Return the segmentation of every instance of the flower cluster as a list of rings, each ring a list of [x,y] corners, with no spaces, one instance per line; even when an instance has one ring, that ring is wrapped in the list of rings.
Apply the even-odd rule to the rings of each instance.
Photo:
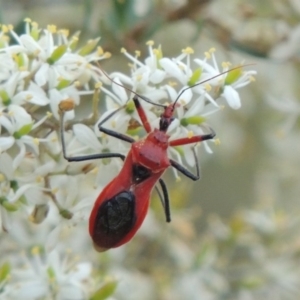
[[[130,76],[117,72],[110,73],[110,77],[113,82],[111,91],[103,86],[102,90],[107,96],[106,101],[108,109],[99,121],[104,119],[119,107],[126,107],[114,115],[105,125],[109,128],[129,134],[138,133],[130,131],[130,120],[138,118],[136,111],[132,109],[133,103],[129,101],[125,90],[121,85],[129,86],[131,91],[143,98],[157,104],[178,103],[176,107],[175,119],[171,124],[168,131],[172,139],[200,134],[208,131],[206,121],[207,117],[222,108],[222,98],[226,100],[229,106],[234,109],[240,108],[241,104],[238,90],[251,82],[256,72],[252,70],[244,71],[241,66],[230,69],[230,62],[223,63],[221,70],[216,61],[213,48],[206,52],[204,59],[193,59],[197,67],[192,67],[192,56],[194,52],[190,47],[183,49],[180,55],[172,59],[163,56],[162,47],[154,48],[153,41],[147,42],[149,55],[144,62],[139,60],[140,52],[137,51],[135,56],[130,55],[125,49],[120,50],[131,62],[131,72]],[[169,149],[170,153],[182,164],[183,156],[189,166],[194,166],[195,162],[189,145]],[[147,117],[152,127],[158,127],[159,118],[155,105],[143,101],[143,105],[147,111]],[[204,142],[207,151],[211,152],[207,142]]]
[[[0,299],[41,299],[47,297],[54,299],[86,299],[90,292],[89,279],[92,268],[91,263],[87,262],[79,262],[70,260],[71,255],[67,255],[62,259],[56,249],[47,255],[43,254],[39,247],[33,247],[28,255],[22,255],[20,261],[12,260],[13,266],[6,262],[1,265],[3,292]]]
[[[59,252],[56,247],[64,223],[57,213],[57,208],[61,216],[69,219],[73,215],[72,219],[67,225],[70,227],[86,217],[85,207],[90,205],[92,200],[86,197],[91,193],[80,194],[80,176],[68,176],[69,167],[61,155],[61,145],[58,138],[59,126],[59,113],[58,106],[60,102],[70,98],[77,107],[85,98],[82,96],[95,94],[93,82],[99,82],[101,75],[96,67],[90,63],[108,58],[109,54],[102,51],[97,45],[99,39],[92,40],[78,48],[79,36],[78,32],[69,38],[67,30],[57,30],[55,26],[49,26],[45,29],[39,28],[37,23],[26,19],[24,34],[18,36],[11,25],[2,25],[0,33],[0,190],[0,219],[3,230],[9,232],[11,237],[19,244],[21,249],[44,243],[46,252],[58,251],[54,254],[45,255],[45,266],[37,267],[34,255],[28,264],[33,268],[22,272],[25,283],[20,284],[19,272],[23,267],[7,256],[7,260],[3,260],[11,251],[6,252],[2,242],[2,268],[9,266],[14,269],[7,274],[13,279],[2,278],[0,295],[8,299],[25,297],[24,289],[38,294],[28,295],[28,299],[56,294],[58,299],[62,298],[63,291],[72,287],[82,291],[78,295],[86,293],[85,288],[75,279],[84,280],[91,272],[77,267],[78,276],[70,274],[68,269],[64,277],[55,281],[57,286],[54,293],[46,273],[54,266],[47,265],[47,259],[53,255],[57,258]],[[26,240],[20,233],[20,228],[31,226],[24,216],[36,224],[41,223],[48,216],[47,220],[40,229],[43,234],[31,234]],[[70,120],[75,117],[74,110],[66,113],[66,119]],[[69,275],[70,284],[64,278]],[[48,283],[40,285],[44,278]],[[80,278],[80,273],[85,273],[84,278]],[[19,227],[19,222],[23,222],[23,226]],[[60,276],[55,270],[55,276]],[[55,203],[56,209],[52,209]]]
[[[49,200],[47,192],[51,193],[51,182],[49,174],[58,172],[66,168],[66,163],[59,160],[61,147],[57,136],[59,115],[58,104],[65,99],[71,99],[78,106],[83,95],[94,94],[94,87],[90,87],[91,80],[98,82],[100,77],[98,70],[91,62],[109,57],[109,53],[103,53],[101,48],[96,48],[99,39],[90,41],[84,46],[75,51],[78,40],[78,33],[69,38],[67,30],[57,30],[55,26],[49,26],[44,30],[40,29],[36,23],[26,19],[25,33],[19,36],[14,32],[12,26],[2,25],[0,36],[0,59],[1,63],[0,76],[0,125],[1,135],[0,140],[1,162],[1,202],[3,227],[8,230],[9,224],[5,223],[7,211],[16,210],[26,202],[27,205],[38,205],[47,204]],[[20,203],[20,197],[28,191],[31,197],[25,197],[23,203]],[[70,119],[74,117],[74,111],[70,111],[65,118]],[[14,43],[10,43],[11,38]]]
[[[64,134],[65,152],[69,156],[87,155],[92,153],[117,152],[125,154],[129,146],[111,137],[100,135],[97,124],[105,119],[105,126],[112,129],[138,138],[141,134],[140,120],[131,99],[133,94],[140,94],[142,104],[152,127],[157,127],[160,113],[157,104],[173,103],[177,101],[175,120],[170,127],[168,133],[174,138],[204,133],[208,131],[207,118],[222,107],[222,98],[235,110],[241,105],[237,90],[250,82],[255,71],[244,71],[242,66],[230,69],[230,63],[223,63],[220,70],[212,49],[206,53],[204,59],[194,59],[195,67],[192,61],[193,49],[185,48],[180,55],[172,59],[163,56],[162,48],[154,48],[153,42],[148,42],[148,56],[143,62],[139,59],[140,53],[132,56],[123,49],[123,53],[130,60],[131,72],[129,76],[116,71],[108,75],[97,62],[110,57],[109,53],[105,52],[97,46],[99,39],[90,40],[82,46],[78,46],[79,32],[70,37],[67,30],[58,30],[53,24],[45,29],[39,28],[37,24],[28,19],[25,22],[25,32],[19,36],[10,25],[1,25],[0,40],[0,216],[2,228],[13,236],[16,229],[16,224],[22,222],[31,227],[25,216],[34,224],[43,223],[43,239],[28,238],[21,247],[33,247],[37,244],[44,243],[46,258],[36,270],[42,270],[48,284],[39,283],[38,297],[54,292],[50,282],[55,268],[46,262],[48,258],[56,264],[59,256],[57,246],[66,229],[86,223],[91,206],[100,188],[116,174],[121,165],[121,161],[116,159],[75,163],[68,163],[64,158],[60,134]],[[74,279],[70,285],[67,280],[55,280],[55,295],[60,295],[64,289],[69,290],[74,284],[83,296],[86,291],[79,281],[85,279],[90,271],[88,265],[80,265],[78,270],[68,274]],[[179,161],[193,167],[195,163],[190,146],[171,149],[169,154]],[[7,280],[1,280],[0,294],[16,295],[17,291]],[[33,285],[43,280],[41,272],[27,271],[23,273]],[[98,119],[98,98],[103,95],[106,110]],[[85,252],[87,244],[83,242],[75,248]],[[87,110],[93,113],[86,116],[81,112]],[[37,256],[33,256],[31,263],[39,260]],[[2,260],[2,269],[9,263]],[[151,99],[150,103],[142,99]],[[205,149],[210,150],[207,144]]]

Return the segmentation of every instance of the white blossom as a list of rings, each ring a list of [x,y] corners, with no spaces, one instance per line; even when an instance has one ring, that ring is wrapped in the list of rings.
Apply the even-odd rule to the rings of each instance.
[[[138,97],[152,130],[159,127],[160,117],[167,105],[174,105],[174,119],[167,130],[171,140],[212,133],[209,118],[221,108],[220,98],[225,98],[229,106],[235,109],[239,108],[242,102],[237,90],[250,83],[255,71],[245,71],[242,67],[230,71],[229,63],[219,65],[212,49],[201,58],[189,46],[173,58],[163,55],[162,45],[155,48],[153,41],[148,42],[148,56],[142,61],[139,51],[132,55],[122,48],[122,52],[130,63],[130,71],[124,74],[118,70],[108,73],[96,62],[109,58],[110,54],[98,47],[99,38],[93,39],[78,47],[79,32],[71,36],[67,30],[59,30],[53,24],[44,29],[27,18],[23,35],[16,33],[11,25],[1,25],[0,38],[0,147],[0,215],[2,227],[8,234],[3,247],[8,243],[0,262],[0,276],[2,264],[9,264],[7,279],[0,281],[0,299],[89,299],[98,287],[92,271],[91,243],[87,230],[87,223],[93,204],[106,184],[117,175],[123,164],[120,158],[68,162],[65,158],[80,157],[105,153],[120,153],[125,156],[132,145],[99,131],[99,125],[138,140],[147,135],[132,98]],[[168,154],[185,167],[195,170],[197,145],[182,145],[178,147],[169,147]],[[67,246],[85,254],[89,262],[69,261],[70,255],[61,250]],[[204,277],[205,273],[195,273],[191,280]],[[203,142],[207,152],[212,152],[207,142]],[[101,113],[98,115],[98,102],[101,98]],[[27,252],[21,255],[15,249],[22,249]],[[192,258],[186,260],[185,266],[192,262]],[[62,144],[61,134],[65,138]]]
[[[64,255],[64,257],[56,250],[49,253],[42,254],[40,249],[38,247],[34,247],[31,252],[31,256],[23,256],[23,262],[24,266],[17,266],[13,269],[12,276],[13,280],[12,280],[6,284],[3,297],[6,296],[6,299],[39,299],[39,298],[60,300],[71,299],[78,300],[87,298],[89,290],[88,282],[91,275],[92,267],[90,263],[86,262],[80,262],[72,261],[70,255]]]

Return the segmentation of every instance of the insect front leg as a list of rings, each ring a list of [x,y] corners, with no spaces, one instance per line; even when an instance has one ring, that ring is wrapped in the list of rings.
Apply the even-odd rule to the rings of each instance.
[[[150,133],[152,130],[146,115],[144,110],[140,103],[136,94],[133,98],[133,101],[137,110],[138,114],[145,129],[147,133]]]
[[[133,143],[135,140],[132,138],[128,136],[123,134],[106,128],[102,126],[103,124],[119,111],[122,109],[124,109],[125,106],[121,106],[121,107],[115,110],[111,113],[98,124],[99,131],[100,131],[108,135],[124,141],[129,143]]]
[[[100,131],[108,135],[124,141],[130,143],[132,143],[136,141],[132,138],[126,135],[109,129],[105,128],[100,125],[99,126],[99,131]]]
[[[177,162],[171,159],[170,160],[171,165],[180,172],[187,177],[194,181],[199,180],[200,178],[200,171],[198,158],[195,151],[195,147],[193,147],[192,150],[196,166],[196,175],[191,172],[186,168]],[[203,141],[207,140],[212,139],[214,138],[216,134],[214,130],[210,128],[211,133],[207,134],[194,136],[190,138],[188,137],[178,139],[171,141],[170,141],[169,145],[172,146],[176,146],[189,144]]]
[[[125,160],[125,156],[123,154],[117,153],[100,153],[88,155],[73,157],[68,156],[66,152],[66,148],[64,134],[64,121],[63,123],[64,117],[64,111],[60,111],[60,131],[62,147],[63,155],[66,160],[70,162],[77,162],[91,160],[97,159],[112,158],[116,157],[122,159],[123,162]]]
[[[212,139],[214,138],[216,134],[214,130],[211,127],[210,130],[211,132],[207,134],[193,136],[191,137],[186,137],[170,141],[169,144],[171,146],[177,146],[191,144],[203,141]]]
[[[125,141],[131,143],[135,142],[133,141],[135,140],[125,135],[102,127],[102,123],[103,124],[121,109],[124,109],[125,106],[122,106],[114,111],[98,124],[99,130],[109,135]],[[133,96],[133,101],[135,105],[136,109],[141,120],[142,124],[145,129],[147,133],[151,132],[152,130],[143,107],[141,105],[137,95]],[[143,97],[141,98],[145,100],[148,102],[151,100],[146,100],[148,99]]]

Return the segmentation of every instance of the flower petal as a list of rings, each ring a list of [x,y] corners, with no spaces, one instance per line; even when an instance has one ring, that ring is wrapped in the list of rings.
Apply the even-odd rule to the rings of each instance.
[[[24,91],[23,91],[19,93],[13,97],[13,102],[20,105],[25,103],[26,102],[42,106],[44,106],[48,104],[50,100],[47,97],[43,89],[35,83],[31,81],[28,90]]]
[[[101,150],[101,144],[97,138],[95,134],[90,128],[85,125],[81,124],[76,124],[73,126],[73,130],[75,135],[80,142],[86,146],[88,146],[95,150],[99,151],[100,148]]]
[[[227,102],[231,108],[235,109],[239,109],[241,107],[241,103],[240,98],[238,93],[233,87],[229,86],[225,86],[222,95],[227,101]]]
[[[14,138],[10,136],[11,137],[0,137],[0,152],[5,151],[11,147],[14,143],[15,139]]]
[[[179,80],[182,84],[185,84],[187,81],[186,75],[185,77],[182,71],[178,66],[178,65],[168,58],[161,58],[159,62],[161,66],[166,72],[170,76],[174,77]]]

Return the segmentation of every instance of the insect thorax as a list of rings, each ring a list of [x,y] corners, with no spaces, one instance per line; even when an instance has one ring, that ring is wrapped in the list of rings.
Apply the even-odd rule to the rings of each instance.
[[[132,147],[133,163],[137,163],[147,168],[152,170],[153,174],[164,170],[170,165],[169,160],[167,154],[168,142],[169,136],[159,130],[155,129],[154,131],[149,134],[146,138],[133,144]]]

